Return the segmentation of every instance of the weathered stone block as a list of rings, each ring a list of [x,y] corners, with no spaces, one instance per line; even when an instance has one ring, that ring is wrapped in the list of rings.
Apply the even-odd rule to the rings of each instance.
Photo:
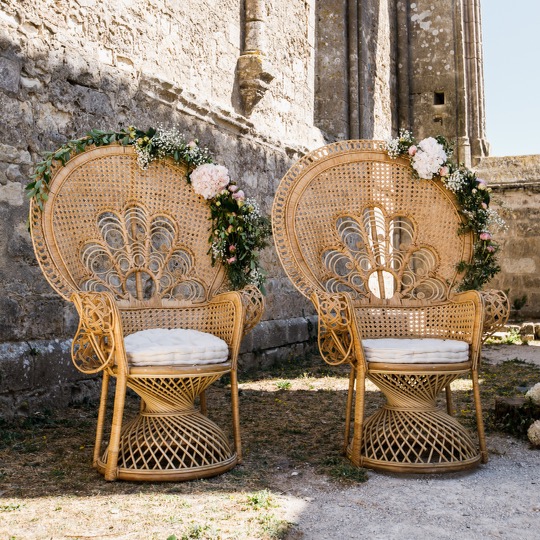
[[[0,89],[13,93],[17,93],[19,89],[21,72],[21,63],[1,56],[0,57]]]

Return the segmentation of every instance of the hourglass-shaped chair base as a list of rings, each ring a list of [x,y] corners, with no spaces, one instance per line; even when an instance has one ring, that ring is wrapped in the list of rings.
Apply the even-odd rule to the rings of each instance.
[[[129,378],[128,385],[142,397],[141,412],[123,427],[120,440],[118,462],[118,479],[138,481],[181,481],[208,477],[220,474],[234,467],[237,462],[237,454],[233,452],[223,431],[213,422],[193,406],[195,398],[222,374],[179,378],[161,377]],[[107,462],[108,448],[96,464],[98,471],[104,474]]]
[[[363,466],[379,470],[410,473],[433,473],[467,469],[476,466],[481,460],[481,455],[476,444],[466,429],[453,417],[436,407],[436,398],[440,391],[458,377],[460,373],[390,373],[369,371],[368,377],[381,389],[387,399],[387,403],[366,421],[362,431],[361,462]],[[349,445],[347,453],[352,460],[352,445]]]

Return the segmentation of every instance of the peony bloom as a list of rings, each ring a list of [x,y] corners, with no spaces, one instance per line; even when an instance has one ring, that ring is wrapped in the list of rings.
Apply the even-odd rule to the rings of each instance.
[[[212,164],[204,164],[197,167],[191,174],[191,182],[195,193],[201,195],[206,199],[212,199],[224,188],[229,184],[230,180],[228,170],[223,166]]]
[[[487,210],[488,209],[488,205],[484,202],[482,202],[481,205],[484,210]]]
[[[495,247],[490,245],[491,246],[487,246],[487,248],[486,248],[488,252],[493,253],[494,253],[496,248]]]
[[[413,145],[409,147],[408,152],[411,157],[415,155],[417,152],[417,146],[415,145]]]
[[[436,141],[436,139],[432,137],[425,138],[418,145],[418,149],[412,159],[412,165],[421,179],[432,179],[435,174],[437,174],[442,165],[446,162],[447,156],[442,145]]]
[[[243,201],[245,199],[245,195],[243,191],[244,190],[240,190],[234,193],[233,194],[233,198],[239,201]]]
[[[443,177],[447,177],[449,174],[449,168],[446,166],[444,166],[440,168],[439,172],[439,176]]]
[[[229,247],[229,252],[231,253],[235,253],[237,249],[236,246],[237,245],[231,244]]]
[[[237,259],[236,256],[234,256],[229,258],[225,261],[230,265],[236,262]]]
[[[238,186],[234,184],[230,184],[228,187],[228,190],[232,193],[236,192],[238,190]]]
[[[197,143],[193,140],[188,143],[187,142],[187,146],[190,148],[194,148],[197,147]]]
[[[490,233],[488,232],[482,232],[479,236],[480,240],[486,241],[491,240],[492,237]]]

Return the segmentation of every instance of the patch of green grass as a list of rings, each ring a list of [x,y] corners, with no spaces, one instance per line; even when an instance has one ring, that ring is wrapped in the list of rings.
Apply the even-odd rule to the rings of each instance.
[[[191,523],[186,532],[183,533],[180,540],[187,540],[206,539],[215,538],[215,534],[211,526],[207,524],[201,525],[197,523]],[[173,540],[177,537],[173,535]]]
[[[247,500],[248,505],[257,510],[262,509],[268,509],[274,505],[271,494],[268,490],[265,489],[248,495]]]
[[[515,344],[519,345],[523,343],[522,342],[520,333],[518,329],[512,328],[507,333],[500,337],[491,337],[486,340],[486,344]]]
[[[291,382],[287,380],[280,380],[282,381],[278,381],[275,383],[277,388],[280,390],[289,390],[291,387]]]
[[[291,526],[289,522],[282,520],[277,519],[273,514],[268,514],[263,516],[258,520],[265,538],[272,539],[281,540],[286,538]]]
[[[15,511],[21,509],[21,505],[19,504],[15,504],[11,503],[11,504],[4,505],[0,505],[0,512],[10,512]]]
[[[347,458],[335,456],[330,456],[323,461],[324,467],[331,477],[337,480],[343,481],[358,482],[362,483],[367,481],[368,477],[366,469],[353,465]]]

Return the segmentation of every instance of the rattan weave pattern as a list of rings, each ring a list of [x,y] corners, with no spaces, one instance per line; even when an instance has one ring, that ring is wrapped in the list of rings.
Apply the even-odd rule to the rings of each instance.
[[[208,249],[210,211],[206,201],[194,193],[186,181],[186,169],[170,160],[154,161],[145,172],[139,168],[133,148],[112,145],[88,150],[71,159],[65,167],[57,169],[51,181],[49,198],[42,212],[33,201],[30,210],[30,223],[36,256],[45,276],[56,291],[75,304],[81,320],[71,350],[76,368],[86,373],[103,372],[103,381],[94,454],[94,464],[107,480],[187,480],[223,473],[242,459],[238,405],[237,360],[241,339],[259,320],[264,309],[264,299],[256,287],[228,292],[224,269],[218,264],[213,265]],[[195,358],[192,366],[129,367],[122,340],[125,335],[150,328],[189,328],[211,333],[223,339],[229,345],[229,360],[220,365],[198,366]],[[231,393],[234,445],[233,451],[221,429],[204,416],[206,411],[205,389],[228,371],[231,375]],[[109,378],[117,378],[110,440],[104,454],[102,447]],[[141,414],[123,427],[124,399],[127,386],[142,397]],[[201,412],[194,409],[194,401],[201,395]]]
[[[486,311],[486,330],[491,331],[507,317],[507,300],[498,293],[484,294],[472,291],[457,294],[455,290],[460,278],[457,268],[459,261],[470,261],[473,251],[473,234],[459,232],[463,221],[454,196],[440,182],[414,179],[408,159],[388,157],[383,141],[342,141],[311,152],[289,170],[278,187],[272,211],[274,240],[281,263],[296,288],[313,302],[319,316],[319,348],[324,359],[331,364],[350,363],[351,373],[346,412],[344,451],[356,465],[403,472],[442,472],[470,467],[487,460],[487,455],[478,385],[478,366],[480,355],[482,325]],[[367,363],[362,348],[362,338],[431,338],[461,340],[469,343],[469,361],[461,364],[397,364]],[[472,375],[480,452],[466,430],[453,418],[435,407],[436,397],[443,388],[447,388],[447,409],[451,412],[449,384],[457,377],[467,373]],[[387,404],[364,423],[365,377],[375,382],[387,396]]]

